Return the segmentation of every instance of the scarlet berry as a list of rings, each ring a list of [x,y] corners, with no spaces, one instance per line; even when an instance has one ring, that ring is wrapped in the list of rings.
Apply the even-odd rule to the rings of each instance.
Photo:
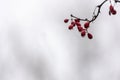
[[[75,22],[73,21],[72,20],[71,25],[75,26]]]
[[[69,25],[68,29],[70,30],[73,29],[74,26],[72,25],[73,24]]]
[[[78,19],[75,19],[75,22],[80,22],[80,19],[76,18]]]
[[[74,23],[78,26],[81,26],[80,22],[76,22]]]
[[[111,13],[114,15],[116,15],[117,11],[115,10],[114,9]]]
[[[83,27],[79,26],[77,26],[79,32],[83,31]]]
[[[93,37],[91,33],[88,33],[87,35],[89,39],[92,39]]]
[[[114,8],[111,4],[109,8],[109,9],[111,13],[114,9]]]
[[[110,11],[114,16],[117,12],[111,4],[109,8],[110,10]]]
[[[86,29],[89,27],[90,23],[89,21],[85,23],[84,26]]]
[[[70,19],[65,19],[64,21],[66,24],[69,20]]]
[[[85,30],[82,30],[81,35],[83,38],[86,34]]]

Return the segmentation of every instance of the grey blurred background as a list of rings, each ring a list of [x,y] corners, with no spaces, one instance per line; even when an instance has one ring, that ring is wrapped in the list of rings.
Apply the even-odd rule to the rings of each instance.
[[[63,19],[68,18],[71,13],[82,18],[91,18],[94,9],[96,5],[100,4],[103,0],[0,0],[0,80],[120,80],[120,21],[120,7],[119,9],[120,4],[116,5],[115,8],[117,11],[117,15],[113,16],[109,16],[108,13],[109,1],[102,7],[100,16],[97,19],[91,26],[89,31],[94,34],[94,39],[90,41],[87,37],[83,38],[81,37],[79,32],[75,29],[70,32],[67,28],[68,24],[64,24]]]

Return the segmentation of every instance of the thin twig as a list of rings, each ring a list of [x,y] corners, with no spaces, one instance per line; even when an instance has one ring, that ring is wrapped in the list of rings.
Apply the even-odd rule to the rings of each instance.
[[[108,1],[110,0],[104,0],[102,3],[96,6],[93,12],[93,16],[92,19],[86,19],[88,18],[82,19],[77,17],[71,14],[71,16],[70,14],[71,18],[75,18],[81,20],[81,21],[85,21],[94,22],[96,20],[100,13],[101,9],[102,6]],[[120,3],[120,1],[118,0],[114,0],[116,4],[117,3]],[[97,13],[95,15],[95,13],[97,9]]]

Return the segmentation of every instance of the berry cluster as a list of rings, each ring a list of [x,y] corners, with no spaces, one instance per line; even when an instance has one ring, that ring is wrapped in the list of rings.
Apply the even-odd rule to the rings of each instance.
[[[94,11],[93,14],[92,19],[86,19],[88,18],[82,19],[72,15],[71,13],[70,17],[71,15],[71,19],[65,19],[64,22],[64,23],[68,23],[69,21],[70,20],[71,20],[71,22],[69,26],[68,27],[69,30],[71,30],[76,26],[78,30],[81,34],[82,37],[85,37],[87,35],[88,38],[91,39],[93,38],[93,35],[92,34],[88,32],[88,28],[89,28],[91,23],[95,21],[99,15],[101,11],[101,8],[103,5],[104,4],[108,1],[110,2],[109,11],[109,15],[112,15],[110,14],[115,15],[116,15],[117,12],[111,2],[111,0],[104,0],[101,4],[96,6]],[[120,3],[120,1],[118,0],[113,0],[115,4],[118,3]],[[85,21],[84,25],[82,26],[80,22],[82,21]]]
[[[91,39],[93,38],[92,34],[88,32],[88,29],[90,25],[90,22],[88,21],[84,23],[84,27],[82,27],[79,19],[75,19],[73,20],[72,18],[70,25],[68,27],[69,30],[71,30],[76,26],[78,30],[81,34],[82,37],[85,37],[87,33],[88,38]],[[67,23],[69,22],[69,19],[65,19],[64,22]]]

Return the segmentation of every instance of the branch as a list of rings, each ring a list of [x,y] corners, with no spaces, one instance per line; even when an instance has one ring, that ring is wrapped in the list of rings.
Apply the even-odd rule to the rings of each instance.
[[[108,1],[111,1],[109,0],[104,0],[101,4],[97,5],[94,10],[92,19],[90,19],[90,20],[86,18],[84,19],[79,18],[71,14],[71,16],[70,14],[71,18],[75,18],[81,20],[81,21],[85,21],[94,22],[97,18],[99,15],[101,11],[102,6]],[[120,1],[118,0],[114,0],[116,4],[117,3],[120,3]],[[97,13],[95,15],[95,13],[97,9]]]
[[[115,15],[116,15],[117,11],[115,10],[113,4],[112,6],[111,0],[104,0],[101,4],[97,5],[94,10],[93,13],[92,19],[84,18],[86,19],[79,18],[73,15],[74,14],[69,15],[71,16],[71,23],[68,27],[69,30],[72,30],[73,28],[73,27],[77,26],[78,31],[80,32],[82,37],[85,37],[86,33],[87,33],[88,38],[91,39],[93,38],[93,35],[92,34],[88,32],[88,29],[90,25],[90,23],[95,21],[98,17],[101,11],[102,6],[108,1],[110,2],[109,11],[109,15],[112,15],[110,14]],[[120,1],[118,0],[113,0],[115,4],[116,3],[120,3]],[[82,27],[80,21],[86,21]],[[69,20],[70,19],[65,19],[64,21],[66,24]],[[74,17],[74,21],[73,19]]]
[[[115,0],[115,3],[120,3],[120,1],[119,0]]]

